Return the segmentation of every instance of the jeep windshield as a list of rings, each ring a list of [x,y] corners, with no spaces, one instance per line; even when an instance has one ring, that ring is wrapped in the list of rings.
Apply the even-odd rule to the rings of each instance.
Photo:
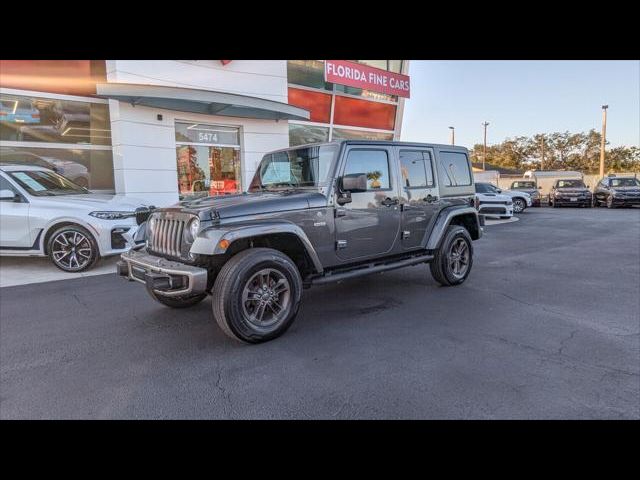
[[[31,170],[13,171],[7,172],[16,182],[30,194],[34,196],[52,196],[76,194],[86,194],[90,193],[87,189],[76,184],[64,177],[51,171]]]
[[[640,181],[639,181],[635,178],[612,178],[611,181],[611,187],[635,187],[640,186]]]
[[[286,189],[308,187],[319,187],[326,186],[330,170],[338,150],[338,145],[316,145],[271,153],[264,156],[249,188],[250,192],[265,190]]]
[[[556,184],[556,188],[587,188],[582,180],[559,180]]]

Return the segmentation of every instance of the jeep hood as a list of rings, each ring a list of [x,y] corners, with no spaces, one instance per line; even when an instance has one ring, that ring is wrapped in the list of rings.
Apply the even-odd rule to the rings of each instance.
[[[235,195],[213,196],[183,201],[165,210],[187,210],[199,214],[215,211],[221,219],[237,217],[306,209],[314,207],[326,206],[326,197],[316,190],[288,190],[284,191],[245,193]]]

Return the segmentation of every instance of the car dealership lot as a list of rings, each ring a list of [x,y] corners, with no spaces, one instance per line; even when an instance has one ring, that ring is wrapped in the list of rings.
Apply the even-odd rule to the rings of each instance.
[[[287,334],[273,342],[251,346],[237,343],[223,335],[210,315],[210,301],[181,312],[164,308],[113,274],[0,289],[0,418],[640,418],[640,209],[528,209],[517,222],[485,226],[485,237],[475,243],[474,268],[467,282],[459,287],[439,288],[423,265],[307,290],[300,314]]]

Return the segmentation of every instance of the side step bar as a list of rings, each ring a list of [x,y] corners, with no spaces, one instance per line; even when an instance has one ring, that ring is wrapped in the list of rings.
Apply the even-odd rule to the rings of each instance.
[[[426,254],[385,264],[359,268],[340,273],[329,274],[311,279],[311,284],[316,285],[325,284],[358,277],[370,274],[393,270],[396,269],[428,262],[434,258],[434,255]]]

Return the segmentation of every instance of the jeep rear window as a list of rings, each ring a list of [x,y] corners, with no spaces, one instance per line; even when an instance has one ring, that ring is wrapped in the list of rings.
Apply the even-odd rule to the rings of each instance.
[[[471,185],[471,174],[467,157],[464,153],[458,152],[440,152],[439,159],[444,185],[452,187],[461,186],[467,186]]]

